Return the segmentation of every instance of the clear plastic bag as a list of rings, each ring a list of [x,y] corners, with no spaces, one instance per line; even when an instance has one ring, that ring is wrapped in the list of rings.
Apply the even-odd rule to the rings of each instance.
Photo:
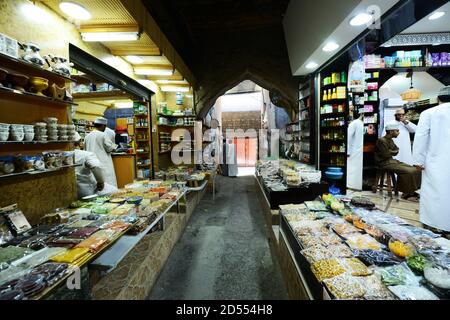
[[[379,274],[384,284],[388,286],[405,285],[415,286],[419,286],[421,278],[416,276],[409,268],[406,263],[401,263],[401,264],[393,266],[383,268],[379,268],[375,270],[376,274]]]
[[[389,287],[389,290],[393,292],[399,299],[404,300],[439,300],[439,298],[426,288],[420,286],[408,285],[398,285]]]

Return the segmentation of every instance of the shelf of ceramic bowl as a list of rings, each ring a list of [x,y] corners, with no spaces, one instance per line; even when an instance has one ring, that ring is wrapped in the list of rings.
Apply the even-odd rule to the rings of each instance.
[[[30,145],[49,144],[60,144],[75,143],[76,141],[36,141],[0,141],[0,144],[21,144],[25,145],[26,144]]]
[[[21,59],[11,57],[0,53],[0,66],[8,66],[8,68],[13,70],[20,69],[22,73],[28,76],[40,76],[47,79],[54,81],[63,82],[69,81],[73,82],[77,82],[76,79],[45,69],[35,64],[25,61]],[[26,72],[28,70],[29,74]]]
[[[67,166],[62,166],[58,168],[53,169],[37,170],[25,172],[8,174],[4,175],[0,175],[0,179],[6,179],[29,175],[29,176],[38,175],[56,172],[65,169],[79,167],[82,165],[65,165]]]
[[[16,90],[0,86],[0,97],[9,98],[7,99],[16,100],[21,99],[27,102],[35,101],[39,101],[47,103],[50,103],[67,106],[70,105],[79,106],[75,102],[59,100],[53,98],[32,93],[28,92],[24,92],[19,90]]]

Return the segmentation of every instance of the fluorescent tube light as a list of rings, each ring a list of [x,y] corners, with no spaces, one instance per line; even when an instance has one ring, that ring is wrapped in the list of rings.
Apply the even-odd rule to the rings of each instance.
[[[133,64],[141,64],[145,61],[140,57],[136,56],[128,56],[127,55],[126,60],[129,62]]]
[[[161,86],[161,91],[166,92],[189,92],[190,90],[190,88],[189,87],[185,87],[169,86]]]
[[[135,74],[138,75],[158,76],[172,76],[174,72],[173,69],[169,70],[170,69],[135,69]]]
[[[135,41],[139,40],[139,33],[137,32],[94,32],[90,33],[84,32],[85,33],[81,33],[82,39],[83,41],[88,42],[103,42],[124,41]]]

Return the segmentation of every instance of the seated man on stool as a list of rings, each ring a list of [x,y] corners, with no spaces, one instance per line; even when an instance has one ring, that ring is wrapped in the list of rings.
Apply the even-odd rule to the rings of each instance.
[[[415,167],[401,162],[392,158],[399,154],[399,149],[393,140],[393,139],[398,137],[400,133],[398,124],[394,123],[389,123],[386,127],[386,135],[377,141],[375,149],[375,159],[380,168],[395,173],[398,177],[397,186],[399,191],[403,193],[402,198],[411,201],[418,201],[418,194],[415,192],[420,189],[421,183],[421,171]]]

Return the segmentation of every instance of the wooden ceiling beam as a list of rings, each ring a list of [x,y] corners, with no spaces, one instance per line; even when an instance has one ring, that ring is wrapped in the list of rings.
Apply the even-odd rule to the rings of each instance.
[[[127,46],[120,49],[112,49],[110,50],[112,55],[119,56],[127,56],[131,55],[138,56],[160,56],[162,55],[161,50],[157,47],[139,47]]]
[[[161,80],[173,80],[180,81],[184,80],[184,77],[181,75],[174,75],[170,76],[145,76],[141,78],[144,80],[150,80],[154,81]]]
[[[144,32],[149,35],[152,40],[161,50],[162,52],[177,70],[194,86],[196,85],[196,80],[192,72],[164,34],[154,19],[150,14],[142,1],[128,0],[119,0],[122,4],[136,21],[142,27]],[[159,80],[171,80],[166,78],[160,78]]]

